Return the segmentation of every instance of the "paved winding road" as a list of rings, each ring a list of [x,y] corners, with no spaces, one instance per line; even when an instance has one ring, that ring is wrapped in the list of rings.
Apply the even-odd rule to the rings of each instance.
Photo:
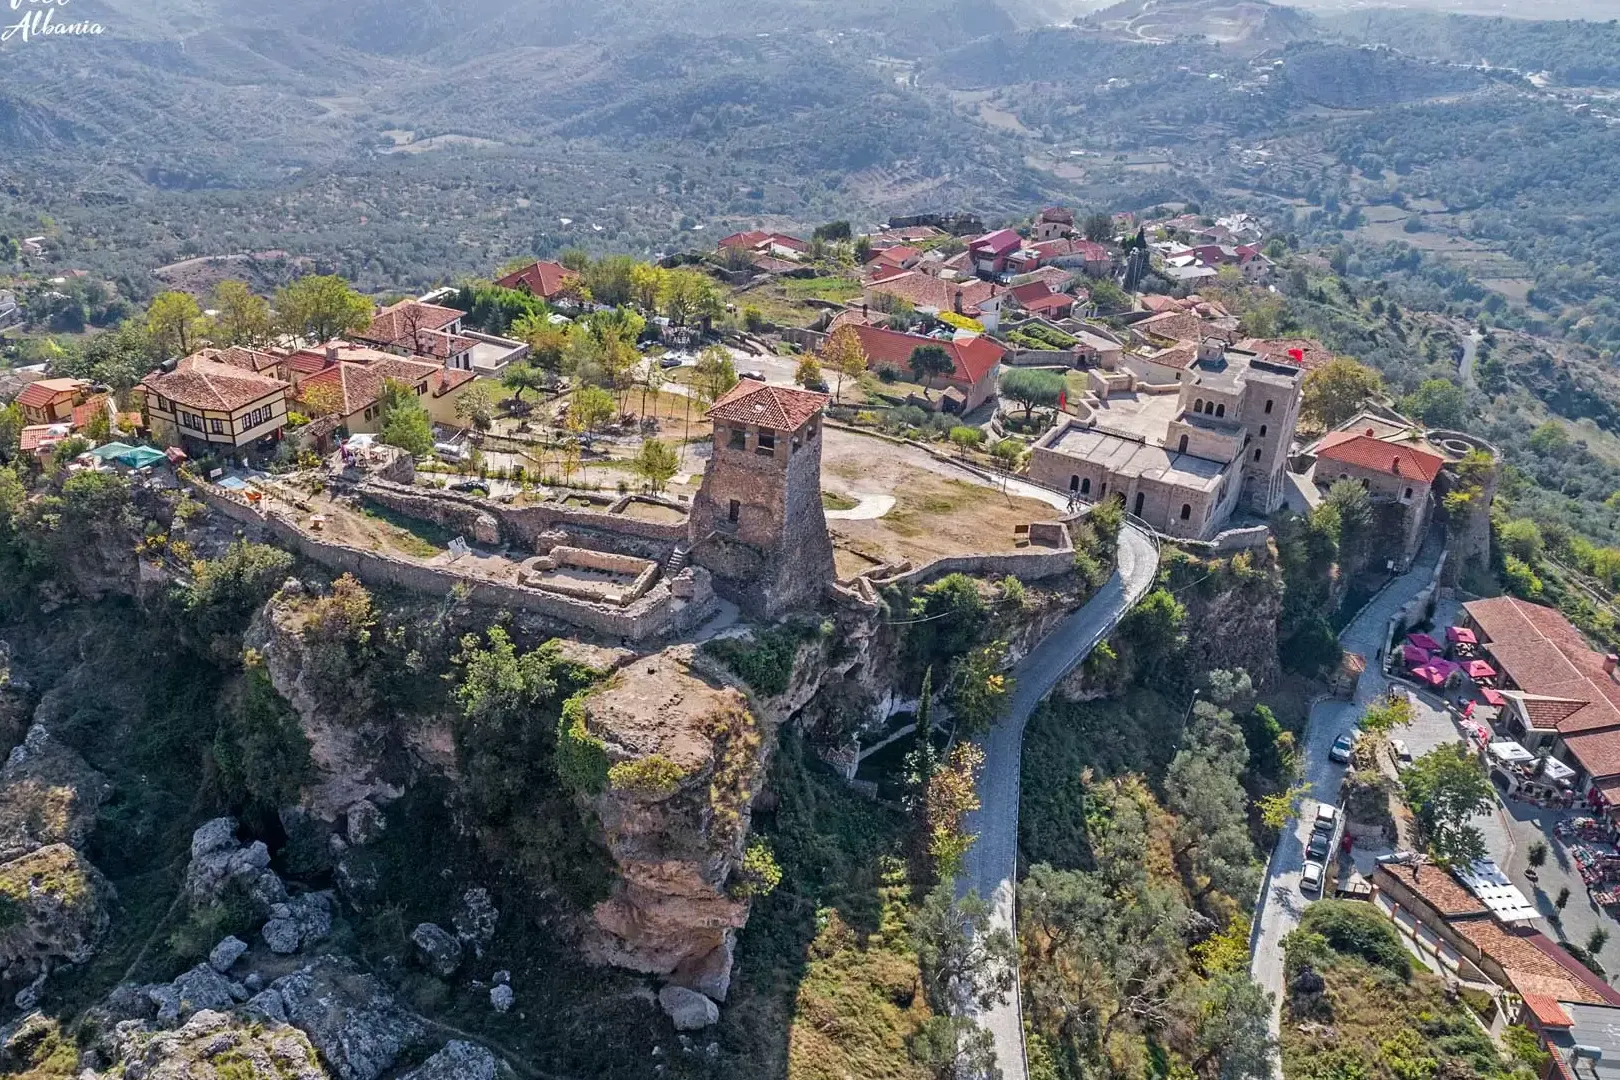
[[[1328,754],[1334,739],[1354,726],[1367,704],[1385,691],[1389,684],[1375,655],[1383,645],[1389,620],[1432,580],[1441,545],[1431,541],[1408,572],[1394,580],[1366,606],[1339,636],[1345,650],[1365,655],[1368,665],[1359,681],[1353,702],[1327,698],[1313,706],[1300,742],[1303,778],[1310,788],[1297,818],[1281,833],[1267,867],[1254,927],[1251,969],[1255,982],[1274,996],[1273,1035],[1277,1032],[1283,988],[1282,938],[1296,927],[1310,898],[1299,890],[1301,868],[1317,802],[1335,804],[1346,767],[1332,763]]]
[[[1157,573],[1159,551],[1151,536],[1129,524],[1120,532],[1117,570],[1100,591],[1083,607],[1052,631],[1014,670],[1016,684],[1007,717],[979,741],[986,755],[977,790],[982,808],[970,816],[967,829],[977,837],[965,859],[964,870],[956,885],[959,896],[973,890],[992,902],[992,927],[1014,931],[1021,748],[1025,724],[1037,705],[1116,626],[1125,613],[1151,589]],[[997,1061],[1004,1080],[1026,1080],[1020,994],[1016,985],[1006,1001],[977,1017],[994,1035]]]

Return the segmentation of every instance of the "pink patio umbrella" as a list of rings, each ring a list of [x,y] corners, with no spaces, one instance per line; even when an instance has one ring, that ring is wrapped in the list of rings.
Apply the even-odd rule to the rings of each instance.
[[[1484,700],[1489,704],[1496,707],[1501,707],[1506,705],[1506,697],[1500,692],[1492,688],[1482,688],[1480,692]]]
[[[1449,643],[1458,644],[1478,644],[1476,634],[1469,628],[1457,626],[1451,626],[1446,629],[1446,639]]]
[[[1422,649],[1409,643],[1402,646],[1402,654],[1403,662],[1409,666],[1421,666],[1427,663],[1430,655]]]
[[[1475,680],[1491,678],[1496,676],[1497,672],[1488,662],[1478,659],[1466,661],[1463,667],[1464,671],[1470,678]]]
[[[1415,633],[1409,635],[1407,640],[1416,647],[1432,652],[1444,651],[1442,645],[1427,633]]]
[[[1413,675],[1437,687],[1442,686],[1446,680],[1446,674],[1437,669],[1434,664],[1430,663],[1422,666],[1412,668],[1411,671]]]
[[[1431,660],[1430,664],[1446,678],[1462,670],[1462,664],[1437,656]]]

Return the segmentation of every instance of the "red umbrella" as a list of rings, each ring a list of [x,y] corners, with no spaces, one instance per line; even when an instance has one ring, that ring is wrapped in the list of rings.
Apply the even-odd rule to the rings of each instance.
[[[1444,651],[1442,645],[1427,633],[1415,633],[1408,636],[1408,641],[1419,648],[1432,652]]]
[[[1486,661],[1480,659],[1468,660],[1464,666],[1465,673],[1472,679],[1485,679],[1494,677],[1498,672]]]
[[[1451,626],[1446,629],[1446,638],[1448,642],[1464,644],[1477,644],[1477,639],[1475,634],[1472,630],[1465,627]]]
[[[1470,701],[1464,707],[1462,715],[1466,718],[1471,718],[1477,704],[1476,702]]]
[[[1429,660],[1428,653],[1412,644],[1405,644],[1402,648],[1403,663],[1412,666],[1421,666],[1427,664]]]
[[[1480,692],[1485,701],[1489,704],[1498,707],[1506,705],[1506,699],[1503,694],[1496,690],[1491,688],[1482,688]]]

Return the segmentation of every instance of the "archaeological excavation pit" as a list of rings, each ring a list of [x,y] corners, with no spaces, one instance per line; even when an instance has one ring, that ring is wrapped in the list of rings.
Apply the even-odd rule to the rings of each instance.
[[[659,565],[651,560],[575,547],[556,546],[546,555],[533,557],[524,561],[520,569],[519,583],[583,600],[625,607],[639,598],[657,581]]]

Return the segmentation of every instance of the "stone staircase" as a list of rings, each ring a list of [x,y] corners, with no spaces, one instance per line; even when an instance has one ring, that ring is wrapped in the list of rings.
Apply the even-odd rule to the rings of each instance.
[[[676,576],[690,564],[691,548],[689,544],[682,543],[677,545],[665,563],[663,569],[664,577],[671,578]]]

